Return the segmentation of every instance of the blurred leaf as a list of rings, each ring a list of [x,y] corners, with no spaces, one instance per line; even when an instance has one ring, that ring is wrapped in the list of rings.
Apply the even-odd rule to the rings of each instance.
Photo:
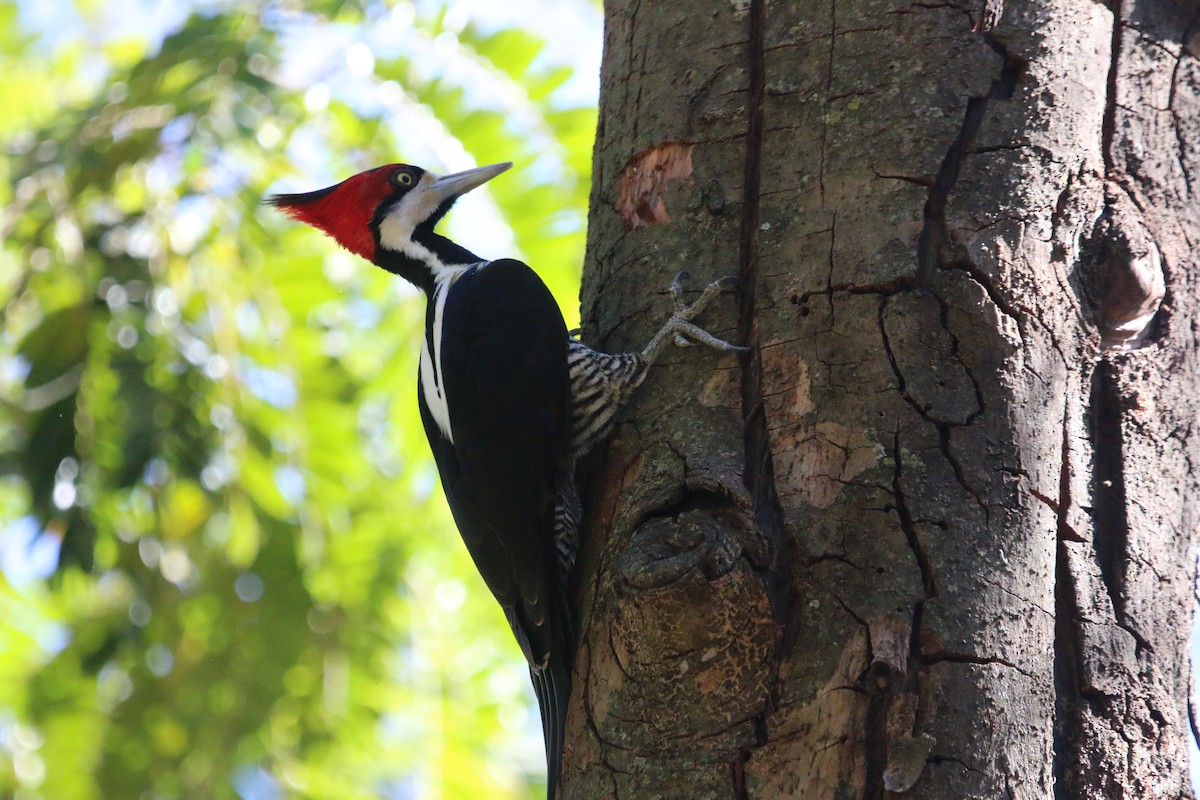
[[[15,3],[0,0],[1,122],[0,304],[0,537],[37,526],[30,548],[5,548],[0,595],[0,797],[65,800],[111,797],[373,798],[425,791],[447,797],[539,797],[541,748],[520,650],[460,543],[443,502],[414,398],[424,303],[410,288],[261,205],[262,196],[287,180],[310,187],[398,157],[513,162],[522,167],[479,194],[493,219],[469,219],[465,208],[444,223],[453,235],[497,231],[502,242],[469,242],[488,254],[526,257],[575,321],[595,111],[559,99],[570,71],[545,61],[538,37],[524,31],[446,30],[445,7],[327,0],[298,6],[206,4],[160,39],[135,24],[114,35],[103,3],[55,5],[64,33],[53,48],[25,32]],[[374,48],[374,73],[352,74],[343,50],[354,41]]]
[[[88,306],[74,306],[53,311],[43,319],[42,323],[25,337],[16,351],[30,363],[30,370],[25,380],[26,389],[36,389],[81,367],[87,351],[88,342],[87,338],[90,310]]]

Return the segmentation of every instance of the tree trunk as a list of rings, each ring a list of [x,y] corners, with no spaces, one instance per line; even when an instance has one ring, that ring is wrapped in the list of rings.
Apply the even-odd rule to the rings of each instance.
[[[752,346],[749,358],[678,349],[652,375],[605,452],[591,465],[579,597],[582,635],[562,788],[571,800],[598,798],[1187,798],[1188,646],[1197,546],[1200,380],[1200,12],[1185,0],[974,0],[966,4],[875,0],[689,2],[609,0],[588,256],[583,293],[585,339],[611,352],[639,348],[671,308],[666,286],[681,268],[702,282],[736,273],[742,284],[700,320],[716,334]]]

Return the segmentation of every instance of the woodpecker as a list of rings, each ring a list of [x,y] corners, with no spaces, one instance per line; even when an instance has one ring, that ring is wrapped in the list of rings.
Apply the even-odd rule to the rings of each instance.
[[[731,282],[728,278],[712,282],[690,305],[683,300],[684,272],[671,284],[675,311],[640,353],[599,353],[569,334],[557,304],[541,279],[525,263],[512,259],[486,260],[434,231],[456,199],[513,166],[504,162],[444,176],[406,164],[382,165],[315,192],[273,195],[267,201],[294,219],[322,230],[345,248],[418,287],[427,297],[425,331],[419,359],[418,398],[420,413],[452,515],[477,569],[500,605],[528,663],[541,714],[547,759],[548,799],[554,800],[559,774],[576,641],[568,599],[581,515],[574,470],[579,459],[611,432],[618,411],[668,345],[700,343],[723,351],[743,353],[744,349],[717,338],[690,321]]]

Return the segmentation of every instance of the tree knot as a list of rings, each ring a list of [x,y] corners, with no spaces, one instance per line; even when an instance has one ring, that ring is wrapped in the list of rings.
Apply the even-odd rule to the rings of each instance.
[[[1150,343],[1155,321],[1165,294],[1165,281],[1160,250],[1139,209],[1124,191],[1110,187],[1104,207],[1083,250],[1085,273],[1084,291],[1100,330],[1101,344],[1105,349],[1128,350],[1138,349]]]

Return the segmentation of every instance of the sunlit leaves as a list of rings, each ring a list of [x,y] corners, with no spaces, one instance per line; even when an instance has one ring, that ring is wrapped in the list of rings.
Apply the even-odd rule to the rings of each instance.
[[[284,180],[306,184],[404,157],[441,169],[512,159],[519,167],[460,210],[482,214],[497,242],[469,242],[490,255],[523,254],[551,285],[573,323],[594,112],[557,99],[567,72],[539,60],[540,42],[528,33],[484,31],[398,7],[340,2],[272,5],[255,14],[236,4],[207,6],[159,43],[136,35],[104,41],[98,49],[69,39],[50,52],[19,30],[13,4],[0,2],[0,105],[4,212],[0,216],[0,457],[3,536],[40,532],[2,565],[0,600],[0,794],[29,798],[281,796],[351,798],[433,793],[448,797],[526,797],[541,760],[522,664],[505,624],[460,546],[440,497],[413,397],[423,304],[410,289],[261,206],[261,195]],[[283,64],[301,29],[320,41],[345,36],[331,68],[299,85],[285,83]],[[8,583],[7,574],[33,574],[48,551],[60,564],[48,582]],[[387,21],[398,26],[387,43],[373,38]]]

